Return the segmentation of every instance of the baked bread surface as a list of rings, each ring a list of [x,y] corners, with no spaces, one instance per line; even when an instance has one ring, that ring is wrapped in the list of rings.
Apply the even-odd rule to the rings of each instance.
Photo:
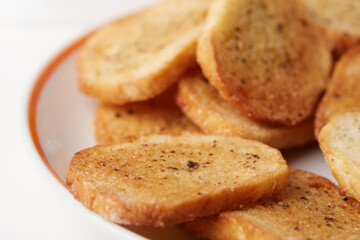
[[[275,201],[267,200],[261,201],[254,205],[239,211],[225,212],[215,216],[197,219],[184,225],[186,229],[195,235],[215,240],[225,239],[238,240],[242,239],[253,240],[261,239],[272,240],[281,240],[290,239],[297,240],[350,239],[360,239],[360,224],[359,203],[355,200],[348,196],[338,187],[328,180],[317,175],[303,171],[290,168],[289,184],[285,190],[277,197]]]
[[[214,4],[209,13],[205,29],[200,38],[197,49],[197,58],[206,77],[219,91],[222,97],[245,114],[256,120],[284,125],[295,125],[308,118],[312,114],[321,94],[325,89],[332,65],[331,46],[326,36],[318,26],[307,16],[305,8],[301,2],[296,0],[219,0]]]
[[[93,34],[79,51],[77,58],[77,66],[79,77],[79,87],[82,92],[103,102],[118,104],[123,104],[136,101],[144,101],[154,97],[162,92],[174,83],[187,69],[192,67],[196,64],[195,57],[196,41],[202,29],[207,11],[213,0],[170,0],[159,4],[111,23],[103,27]]]
[[[325,94],[321,100],[316,112],[315,125],[315,134],[317,137],[321,129],[329,120],[332,116],[350,111],[353,111],[359,109],[360,105],[360,45],[352,48],[345,53],[336,64],[329,84]]]
[[[170,135],[180,135],[190,133],[194,133],[203,134],[203,132],[188,119],[180,110],[176,105],[174,97],[175,92],[171,89],[172,91],[167,90],[167,91],[155,98],[144,102],[132,103],[124,105],[100,104],[97,111],[95,119],[95,134],[98,144],[112,144],[128,142],[135,140],[143,136],[147,136],[155,134]]]
[[[279,151],[261,143],[239,138],[189,135],[187,136],[154,136],[141,138],[133,142],[116,145],[98,146],[80,151],[74,155],[68,170],[67,183],[71,192],[85,206],[107,219],[116,223],[124,224],[157,226],[164,227],[192,220],[197,217],[216,214],[223,211],[240,208],[263,197],[277,196],[286,187],[288,176],[288,168],[284,159]]]
[[[177,103],[185,114],[198,126],[206,133],[227,136],[236,136],[259,141],[276,148],[284,149],[303,145],[314,140],[313,125],[313,117],[310,118],[292,127],[267,124],[254,120],[246,116],[224,100],[221,97],[216,89],[208,83],[201,73],[192,73],[180,80],[178,87],[177,98]]]
[[[359,22],[360,16],[360,1],[356,0],[301,0],[305,3],[311,17],[323,27],[331,38],[333,42],[335,49],[335,53],[339,56],[342,52],[360,41],[360,26]]]
[[[329,122],[321,131],[319,137],[319,142],[327,163],[330,168],[332,173],[342,188],[349,194],[359,201],[360,201],[360,126],[360,112],[351,112],[337,115],[331,118]]]

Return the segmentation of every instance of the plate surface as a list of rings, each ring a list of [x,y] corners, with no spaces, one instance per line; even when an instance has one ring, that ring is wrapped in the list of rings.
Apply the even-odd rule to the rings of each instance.
[[[53,186],[59,188],[66,187],[65,182],[68,165],[74,153],[82,149],[95,145],[94,130],[93,124],[97,103],[96,101],[85,96],[77,90],[77,75],[75,67],[75,57],[78,47],[85,41],[86,36],[65,49],[47,65],[37,80],[33,89],[29,105],[29,122],[30,130],[34,144],[42,160],[42,162],[52,174],[51,176],[57,179],[62,185]],[[289,165],[298,168],[306,170],[326,177],[335,182],[327,165],[317,144],[314,143],[303,147],[291,150],[284,151],[283,154]],[[143,239],[143,237],[151,239],[194,239],[182,231],[176,228],[159,229],[148,227],[123,227],[100,219],[102,226],[108,228],[120,237],[128,239]],[[94,214],[88,214],[90,220],[99,221],[99,217]],[[90,212],[86,208],[79,205],[79,211]],[[70,195],[70,192],[63,192]],[[73,203],[77,204],[74,198]]]

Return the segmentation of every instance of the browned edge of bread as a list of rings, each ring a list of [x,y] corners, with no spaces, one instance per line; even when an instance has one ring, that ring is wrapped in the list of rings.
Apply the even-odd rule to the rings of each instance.
[[[360,219],[360,203],[350,197],[340,188],[326,178],[301,170],[290,168],[290,185],[293,177],[304,179],[304,183],[309,182],[309,187],[300,198],[298,201],[300,205],[313,200],[308,199],[313,188],[318,189],[313,191],[320,191],[330,195],[332,190],[337,192],[341,202],[341,206],[334,205],[338,212],[352,215],[352,219],[337,215],[331,215],[333,202],[329,199],[328,205],[321,209],[311,205],[311,201],[305,208],[293,209],[289,204],[298,204],[294,202],[285,201],[287,189],[279,196],[274,205],[272,204],[273,200],[262,199],[257,203],[242,210],[229,212],[224,212],[214,216],[199,218],[194,221],[183,224],[180,226],[196,236],[215,240],[226,239],[238,240],[243,239],[264,239],[268,240],[299,239],[338,239],[342,236],[346,238],[351,237],[360,236],[360,231],[355,229],[354,232],[347,232],[349,228],[344,229],[347,223],[355,226],[360,224],[356,219]],[[290,219],[293,214],[296,217],[298,210],[302,210],[305,217],[304,219]],[[292,182],[294,191],[304,191],[297,187],[296,182]],[[259,219],[261,215],[265,215],[267,219]],[[303,233],[303,226],[308,229]],[[271,222],[275,222],[280,221],[278,225]],[[275,225],[280,229],[273,229]],[[327,195],[330,199],[333,196]],[[292,228],[290,233],[288,228]],[[268,205],[261,206],[265,203]],[[343,210],[343,207],[348,208]],[[267,212],[268,207],[269,215]]]
[[[317,139],[322,128],[329,120],[331,116],[349,111],[360,109],[359,101],[360,97],[360,86],[358,83],[357,79],[360,79],[360,45],[357,45],[346,52],[335,65],[331,78],[331,80],[328,85],[326,91],[317,108],[315,118],[315,135]]]
[[[192,72],[180,80],[176,97],[177,104],[184,113],[190,119],[207,134],[212,134],[226,136],[236,136],[259,141],[276,148],[285,149],[304,145],[314,140],[313,126],[314,124],[314,116],[294,126],[281,126],[262,123],[245,116],[235,108],[222,99],[216,89],[206,82],[202,74],[198,72]]]
[[[253,78],[248,76],[260,71],[252,71],[251,74],[244,71],[236,71],[224,70],[224,59],[220,59],[219,55],[220,49],[225,43],[217,43],[214,36],[224,34],[219,28],[219,23],[215,22],[217,15],[229,17],[222,8],[228,0],[221,0],[214,5],[209,14],[207,25],[204,32],[201,36],[197,48],[197,58],[205,75],[208,79],[219,91],[222,97],[242,112],[255,120],[283,125],[294,125],[306,119],[312,114],[321,94],[325,88],[331,68],[332,63],[331,54],[331,47],[329,41],[320,28],[311,19],[307,17],[304,7],[300,1],[271,1],[271,4],[289,4],[288,8],[292,10],[297,19],[302,39],[307,36],[306,40],[298,44],[297,54],[303,64],[297,64],[299,69],[302,68],[307,70],[295,71],[282,76],[288,82],[290,76],[295,76],[302,75],[297,82],[297,87],[293,84],[288,86],[288,92],[285,91],[277,92],[280,87],[284,88],[285,81],[272,89],[265,88],[269,85],[265,80],[267,79],[265,75],[253,89],[268,89],[269,92],[261,94],[257,93],[258,97],[253,97],[255,91],[248,90],[249,82]],[[262,44],[257,44],[243,43],[242,37],[235,35],[243,30],[241,27],[235,28],[236,34],[231,34],[227,31],[228,38],[233,38],[237,36],[240,42],[238,49],[246,49],[246,44],[250,44],[252,48],[261,48]],[[242,63],[241,58],[236,61],[238,67],[243,66],[255,67],[245,57]],[[299,87],[301,81],[304,84],[304,79],[308,79],[310,76],[318,81],[307,82],[307,87]],[[291,66],[300,60],[288,58],[288,66]],[[302,55],[313,55],[313,63],[309,64],[308,60]],[[231,74],[236,74],[237,83],[231,85],[232,79]],[[293,97],[295,91],[299,92],[296,94],[304,93],[301,98],[297,97]],[[232,13],[231,18],[238,9],[225,9]],[[285,32],[287,22],[279,27]],[[272,74],[269,79],[273,82],[276,74]],[[257,1],[258,5],[266,5],[265,1],[263,2]],[[315,49],[318,53],[316,58],[313,53]],[[305,42],[309,44],[306,47],[302,46]],[[267,99],[261,104],[259,103],[262,99]],[[228,44],[227,49],[229,50],[232,45]],[[272,95],[272,101],[268,96]],[[234,50],[231,48],[232,52],[240,50]],[[271,71],[277,67],[273,66]],[[294,43],[291,48],[294,49]],[[313,46],[319,46],[317,49]],[[292,50],[292,56],[295,50]],[[283,64],[279,61],[279,65]]]
[[[82,202],[84,206],[113,222],[123,224],[164,227],[192,220],[200,216],[208,216],[227,210],[240,208],[254,202],[262,197],[272,197],[280,194],[286,185],[288,177],[288,168],[279,151],[258,142],[237,138],[227,138],[215,136],[186,135],[188,136],[155,136],[145,137],[130,143],[118,145],[97,146],[83,150],[75,154],[70,164],[67,179],[67,183],[75,198]],[[160,159],[163,154],[165,162]]]

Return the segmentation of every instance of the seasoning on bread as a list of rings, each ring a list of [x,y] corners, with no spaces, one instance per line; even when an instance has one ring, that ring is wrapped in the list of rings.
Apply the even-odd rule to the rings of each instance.
[[[360,1],[356,0],[301,0],[307,5],[310,16],[326,30],[328,34],[331,38],[334,44],[335,50],[336,55],[338,56],[345,50],[350,47],[354,44],[360,42],[360,26],[359,22],[360,16]]]
[[[127,142],[135,140],[143,136],[147,136],[155,134],[168,135],[180,135],[190,133],[194,133],[203,134],[201,130],[190,121],[180,110],[175,104],[174,95],[174,91],[167,91],[166,92],[153,99],[149,100],[145,102],[133,103],[122,105],[100,104],[97,111],[95,119],[95,134],[98,144],[113,144]]]
[[[348,112],[350,113],[340,114],[332,117],[329,122],[321,131],[319,137],[319,142],[327,163],[330,168],[332,173],[340,185],[344,190],[346,192],[359,201],[360,201],[360,150],[359,146],[360,140],[360,112]]]
[[[144,101],[154,97],[162,92],[174,83],[187,69],[192,67],[196,64],[195,57],[196,42],[199,34],[203,28],[203,23],[212,0],[173,0],[164,2],[109,24],[100,29],[91,36],[80,50],[77,59],[77,66],[79,77],[79,87],[82,92],[103,102],[118,104],[123,104],[136,101]]]
[[[284,159],[279,151],[259,142],[238,138],[190,135],[185,136],[153,136],[141,138],[133,142],[116,145],[98,146],[83,150],[75,154],[69,166],[67,181],[70,190],[73,194],[83,205],[109,220],[119,224],[146,225],[162,227],[189,221],[201,216],[216,214],[223,211],[240,208],[257,200],[264,197],[273,197],[279,194],[287,184],[288,174],[288,168]]]
[[[281,126],[265,124],[252,119],[245,116],[240,112],[221,98],[217,90],[208,83],[201,73],[192,73],[180,80],[178,87],[177,98],[177,104],[188,117],[206,133],[227,136],[236,136],[259,141],[274,147],[284,149],[303,145],[314,140],[313,125],[313,118],[310,118],[294,126]]]
[[[329,120],[332,116],[354,110],[359,109],[360,105],[359,103],[360,95],[360,45],[355,46],[357,47],[352,48],[345,53],[336,64],[336,65],[326,92],[321,101],[317,109],[315,121],[315,133],[317,137],[321,129]]]
[[[332,65],[331,48],[328,40],[321,30],[306,14],[306,9],[300,1],[294,0],[219,0],[211,7],[204,32],[200,37],[197,49],[197,58],[206,77],[219,91],[222,97],[245,114],[256,120],[284,125],[296,125],[311,116],[321,94],[325,88]]]
[[[290,172],[289,183],[286,189],[274,200],[264,200],[242,210],[222,213],[216,216],[201,218],[185,224],[185,228],[195,235],[216,240],[224,239],[235,240],[245,239],[250,240],[264,239],[279,240],[293,239],[296,240],[349,239],[360,239],[360,224],[359,203],[355,200],[348,196],[338,187],[328,180],[317,175],[303,171],[290,168]]]

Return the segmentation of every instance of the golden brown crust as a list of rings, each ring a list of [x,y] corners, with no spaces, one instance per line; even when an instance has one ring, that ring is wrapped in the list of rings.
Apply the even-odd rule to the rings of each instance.
[[[186,136],[154,136],[141,138],[131,143],[126,143],[119,145],[98,146],[81,151],[75,154],[70,164],[67,179],[67,183],[74,196],[88,208],[96,212],[108,220],[122,224],[162,226],[168,226],[192,220],[197,217],[215,214],[225,210],[235,209],[253,202],[262,197],[270,197],[278,195],[286,186],[288,174],[288,168],[279,151],[258,142],[236,138],[230,138],[207,136],[190,135]]]
[[[341,189],[325,178],[303,171],[294,169],[290,169],[290,177],[288,187],[278,196],[276,200],[263,200],[242,210],[222,213],[216,217],[212,217],[200,218],[192,222],[184,224],[185,228],[197,236],[208,237],[215,240],[219,239],[292,239],[296,240],[301,239],[356,239],[360,237],[360,224],[359,203],[345,194]],[[221,229],[221,232],[217,233],[216,229]],[[230,236],[226,238],[222,236]]]
[[[325,29],[328,34],[331,38],[334,44],[335,55],[340,56],[344,51],[360,41],[360,26],[359,22],[360,16],[360,2],[357,0],[302,0],[305,4],[311,17]]]
[[[312,113],[320,95],[324,89],[331,69],[332,62],[329,42],[320,29],[307,17],[305,9],[298,1],[276,0],[269,1],[263,0],[250,1],[224,0],[218,0],[211,9],[204,32],[200,37],[197,49],[197,58],[205,75],[213,85],[217,88],[224,99],[252,118],[267,122],[289,125],[294,125],[309,117]]]
[[[245,116],[230,105],[221,98],[217,90],[205,81],[201,73],[192,73],[180,80],[176,99],[178,105],[187,116],[206,133],[228,136],[236,136],[259,141],[276,148],[280,148],[284,149],[302,145],[314,140],[313,127],[313,118],[310,118],[295,126],[291,127],[271,125],[262,123],[251,119]]]
[[[180,135],[190,133],[194,133],[203,134],[203,132],[190,121],[180,110],[175,104],[174,95],[174,91],[166,91],[166,92],[151,100],[145,102],[133,103],[119,106],[119,105],[100,104],[98,108],[95,120],[95,134],[98,144],[111,144],[127,142],[135,140],[143,136],[147,136],[155,134],[168,135]]]
[[[221,240],[225,239],[230,240],[244,239],[248,240],[252,239],[271,240],[281,240],[281,238],[266,230],[258,226],[252,222],[245,218],[240,217],[235,215],[230,212],[225,212],[215,216],[205,217],[203,218],[199,218],[194,221],[186,223],[182,225],[188,232],[195,236],[208,239],[217,240]]]
[[[329,123],[325,125],[320,132],[319,139],[320,146],[322,150],[328,165],[330,168],[332,173],[342,188],[349,194],[360,201],[360,161],[359,146],[360,136],[359,132],[360,124],[360,112],[348,112],[350,113],[341,114],[331,117]]]
[[[92,35],[80,50],[77,59],[77,67],[79,74],[79,87],[81,91],[90,96],[105,102],[117,104],[123,104],[136,101],[145,101],[161,93],[176,81],[188,69],[195,65],[195,53],[197,37],[202,29],[204,20],[212,0],[171,0],[160,4],[116,21],[100,29]]]
[[[328,86],[325,94],[321,100],[316,112],[315,125],[315,134],[317,137],[322,127],[327,123],[331,116],[355,110],[359,108],[360,90],[360,45],[355,46],[357,47],[352,48],[343,55],[340,60],[336,63],[332,78]]]

